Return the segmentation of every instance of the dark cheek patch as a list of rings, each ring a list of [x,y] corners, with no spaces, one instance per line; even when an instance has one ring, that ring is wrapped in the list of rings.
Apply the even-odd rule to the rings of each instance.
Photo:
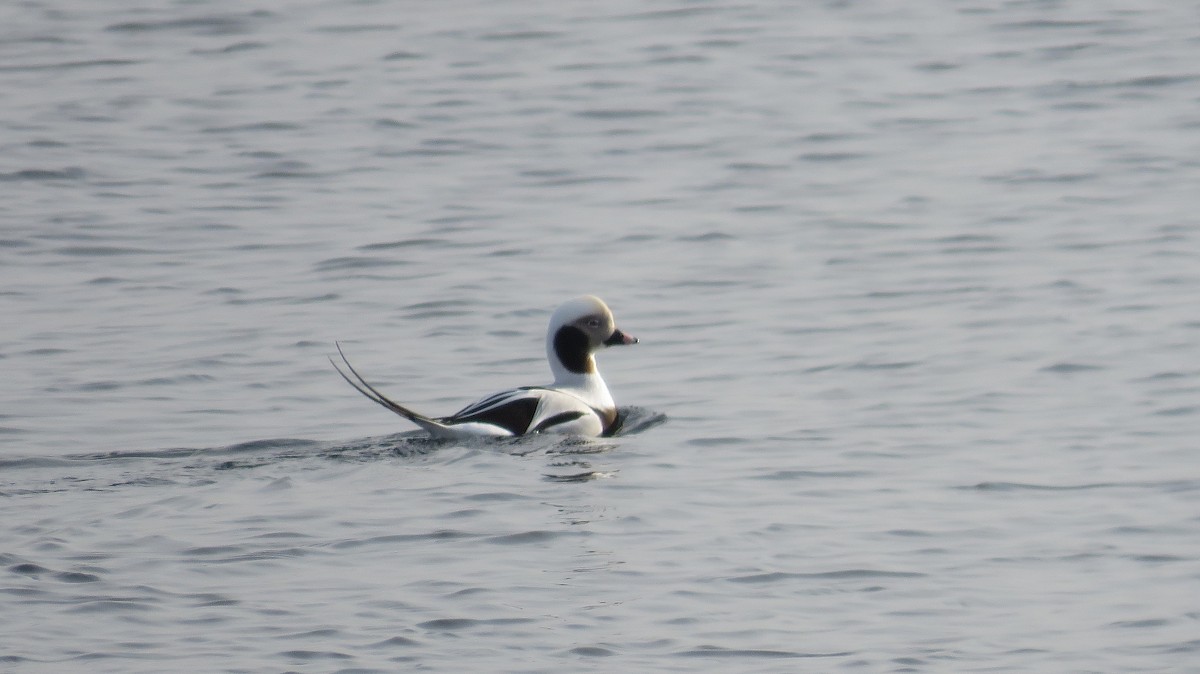
[[[553,343],[555,352],[559,360],[569,371],[579,374],[588,374],[593,371],[592,362],[589,355],[589,347],[587,335],[577,327],[571,326],[566,326],[561,328],[556,332]]]

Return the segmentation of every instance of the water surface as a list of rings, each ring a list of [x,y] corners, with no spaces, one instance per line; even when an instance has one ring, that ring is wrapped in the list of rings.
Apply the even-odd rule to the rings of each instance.
[[[0,12],[0,594],[0,663],[15,672],[546,671],[1187,671],[1197,657],[1200,474],[1194,457],[1200,426],[1200,226],[1197,222],[1200,54],[1192,9],[1176,4],[981,2],[936,7],[758,2],[422,3],[151,1],[130,8],[28,1]],[[582,292],[602,295],[639,346],[602,353],[601,370],[634,424],[617,439],[433,444],[344,385],[326,361],[338,339],[370,380],[420,411],[443,415],[496,388],[546,382],[542,332],[555,305]]]

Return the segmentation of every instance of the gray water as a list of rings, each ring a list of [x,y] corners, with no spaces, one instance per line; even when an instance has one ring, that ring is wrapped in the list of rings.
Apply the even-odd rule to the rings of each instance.
[[[1161,672],[1194,671],[1200,654],[1200,189],[1200,31],[1190,2],[1025,2],[896,3],[658,2],[556,3],[147,0],[128,10],[106,3],[28,1],[0,7],[0,669],[16,672],[694,672]],[[434,443],[352,391],[328,364],[335,340],[387,394],[436,415],[500,388],[548,380],[541,344],[550,310],[583,292],[602,295],[639,346],[602,353],[601,368],[631,424],[605,442],[541,438],[489,444]]]

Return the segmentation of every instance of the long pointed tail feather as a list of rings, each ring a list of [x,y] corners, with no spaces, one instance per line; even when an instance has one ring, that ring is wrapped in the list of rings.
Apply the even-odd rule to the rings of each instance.
[[[366,381],[347,359],[339,343],[334,342],[342,361],[354,378],[346,374],[338,364],[330,356],[330,362],[341,377],[362,395],[395,413],[429,430],[445,428],[444,424],[401,405],[388,398]]]

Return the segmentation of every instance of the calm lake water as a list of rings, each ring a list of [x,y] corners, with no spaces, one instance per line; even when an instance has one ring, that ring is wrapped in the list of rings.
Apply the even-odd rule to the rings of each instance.
[[[0,8],[0,670],[18,672],[797,672],[1183,672],[1200,659],[1200,42],[1194,7],[1179,2],[739,3],[619,0],[606,3],[146,0],[127,10],[108,3],[27,1]],[[602,353],[600,367],[631,421],[624,435],[600,442],[545,437],[489,444],[435,444],[347,387],[328,363],[336,339],[374,384],[420,411],[442,415],[500,387],[545,383],[544,326],[557,303],[584,292],[602,295],[639,346]]]

